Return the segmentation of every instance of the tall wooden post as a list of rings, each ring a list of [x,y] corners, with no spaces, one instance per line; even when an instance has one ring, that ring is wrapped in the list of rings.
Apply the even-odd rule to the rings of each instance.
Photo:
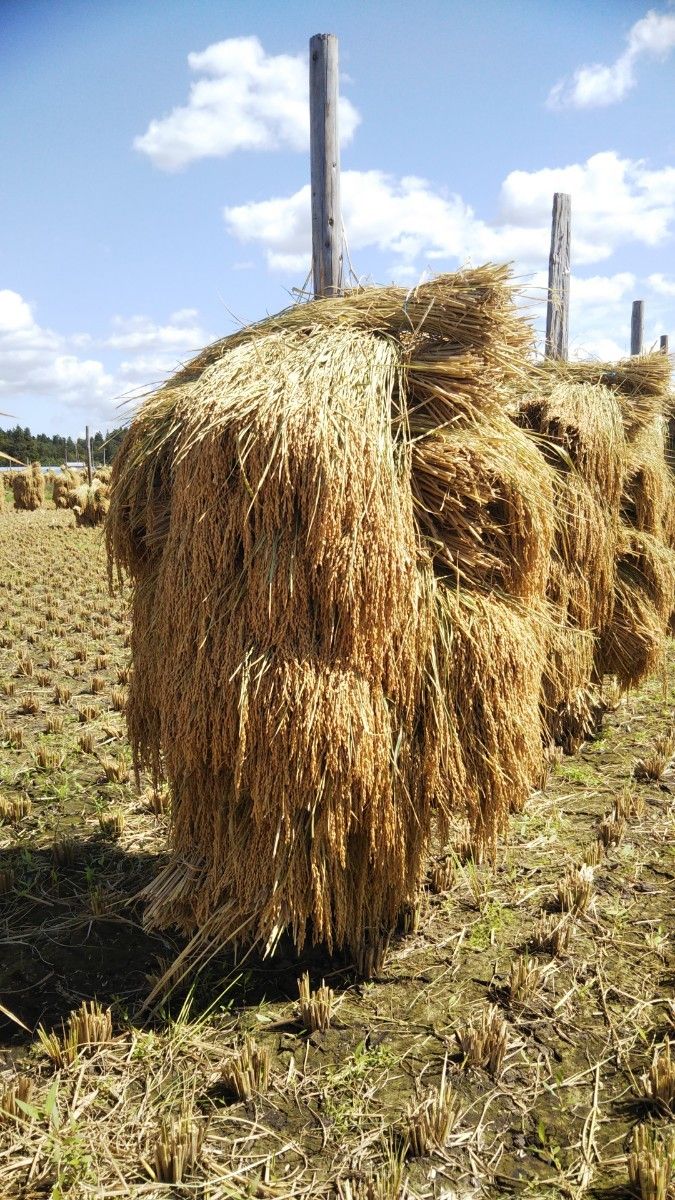
[[[89,488],[92,485],[93,473],[91,441],[89,434],[89,428],[87,425],[85,430],[86,452],[86,459],[88,480]]]
[[[316,297],[340,294],[342,283],[343,247],[340,201],[340,175],[338,125],[338,40],[334,34],[317,34],[310,39],[309,48],[311,197],[313,289]]]
[[[568,356],[569,328],[569,302],[571,247],[571,195],[563,193],[555,193],[553,199],[551,240],[549,262],[545,357],[566,360]]]
[[[660,343],[659,348],[661,353],[668,355],[669,351],[669,338],[667,334],[662,334],[660,337]]]
[[[635,300],[632,305],[631,324],[631,356],[641,355],[643,351],[644,308],[644,301],[640,300]]]

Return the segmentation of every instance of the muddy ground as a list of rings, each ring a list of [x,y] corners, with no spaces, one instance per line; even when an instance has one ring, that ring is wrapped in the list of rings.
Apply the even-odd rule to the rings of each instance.
[[[216,958],[170,997],[144,1010],[143,1001],[182,947],[180,940],[144,931],[138,893],[163,860],[168,824],[165,799],[132,780],[123,713],[129,654],[124,597],[109,597],[101,532],[75,529],[72,514],[45,510],[0,515],[0,1176],[2,1198],[150,1196],[235,1197],[496,1197],[508,1193],[536,1197],[629,1197],[626,1152],[638,1124],[665,1131],[673,1121],[672,1107],[654,1095],[654,1062],[675,1032],[675,777],[667,765],[659,779],[636,779],[635,767],[673,727],[673,668],[611,707],[599,738],[556,767],[546,788],[515,818],[496,867],[470,861],[461,837],[431,864],[428,889],[373,982],[359,982],[346,962],[283,953],[270,962]],[[70,1013],[92,997],[111,1010],[112,1031],[77,1047],[62,1066],[47,1032],[62,1035]],[[333,990],[330,1028],[309,1033],[298,1014],[298,979],[307,969],[314,989],[323,981]],[[268,1062],[247,1100],[233,1094],[229,1068],[248,1034]],[[449,1088],[442,1136],[421,1141],[427,1102]],[[17,1074],[31,1081],[12,1116]],[[491,1026],[487,1049],[479,1047],[481,1019]],[[573,895],[559,886],[569,874]]]

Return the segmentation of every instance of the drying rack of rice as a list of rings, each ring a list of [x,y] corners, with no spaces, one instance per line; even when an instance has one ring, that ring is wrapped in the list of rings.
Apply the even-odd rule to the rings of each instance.
[[[466,817],[475,843],[491,853],[512,811],[541,783],[551,741],[570,746],[590,730],[591,689],[598,686],[620,598],[617,562],[627,552],[620,524],[629,453],[623,404],[643,395],[634,378],[631,393],[601,372],[594,378],[532,370],[532,331],[518,312],[507,268],[488,266],[438,278],[415,289],[369,288],[293,308],[211,345],[143,403],[113,464],[107,531],[111,567],[132,580],[132,673],[127,715],[136,764],[170,780],[173,802],[171,859],[146,891],[148,924],[177,926],[205,945],[235,941],[272,951],[286,932],[299,950],[307,940],[350,951],[362,971],[372,970],[399,916],[419,890],[432,838],[445,836],[450,817]],[[639,429],[657,420],[663,389],[645,399]]]

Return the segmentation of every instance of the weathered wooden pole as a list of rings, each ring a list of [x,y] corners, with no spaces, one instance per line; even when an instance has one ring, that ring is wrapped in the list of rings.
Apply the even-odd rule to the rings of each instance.
[[[569,327],[569,302],[571,247],[571,195],[563,193],[555,193],[553,199],[551,239],[549,262],[545,357],[566,360],[568,357]]]
[[[88,480],[89,488],[92,484],[93,474],[92,456],[91,441],[89,433],[89,428],[87,425],[85,429],[86,453],[86,460]]]
[[[319,34],[312,37],[309,44],[310,126],[312,261],[314,296],[319,297],[339,294],[342,288],[343,246],[340,200],[340,175],[338,125],[338,40],[334,34]]]
[[[631,356],[641,355],[643,351],[644,308],[644,301],[640,300],[635,300],[632,305],[631,324]]]
[[[661,353],[668,355],[669,351],[669,338],[667,334],[662,334],[660,337],[660,343],[659,348]]]

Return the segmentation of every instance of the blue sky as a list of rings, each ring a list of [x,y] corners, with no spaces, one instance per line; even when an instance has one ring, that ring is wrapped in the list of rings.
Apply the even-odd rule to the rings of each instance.
[[[571,191],[573,211],[572,347],[575,355],[614,356],[628,351],[631,300],[645,298],[647,340],[675,331],[675,129],[670,118],[675,98],[675,4],[616,0],[422,0],[415,6],[395,0],[350,2],[174,0],[0,0],[0,145],[0,407],[34,430],[78,434],[85,425],[117,424],[119,397],[156,382],[205,342],[287,303],[308,267],[306,64],[308,38],[315,32],[336,32],[341,44],[343,215],[352,263],[359,278],[413,283],[424,274],[491,259],[512,260],[536,298],[543,294],[553,191]]]

